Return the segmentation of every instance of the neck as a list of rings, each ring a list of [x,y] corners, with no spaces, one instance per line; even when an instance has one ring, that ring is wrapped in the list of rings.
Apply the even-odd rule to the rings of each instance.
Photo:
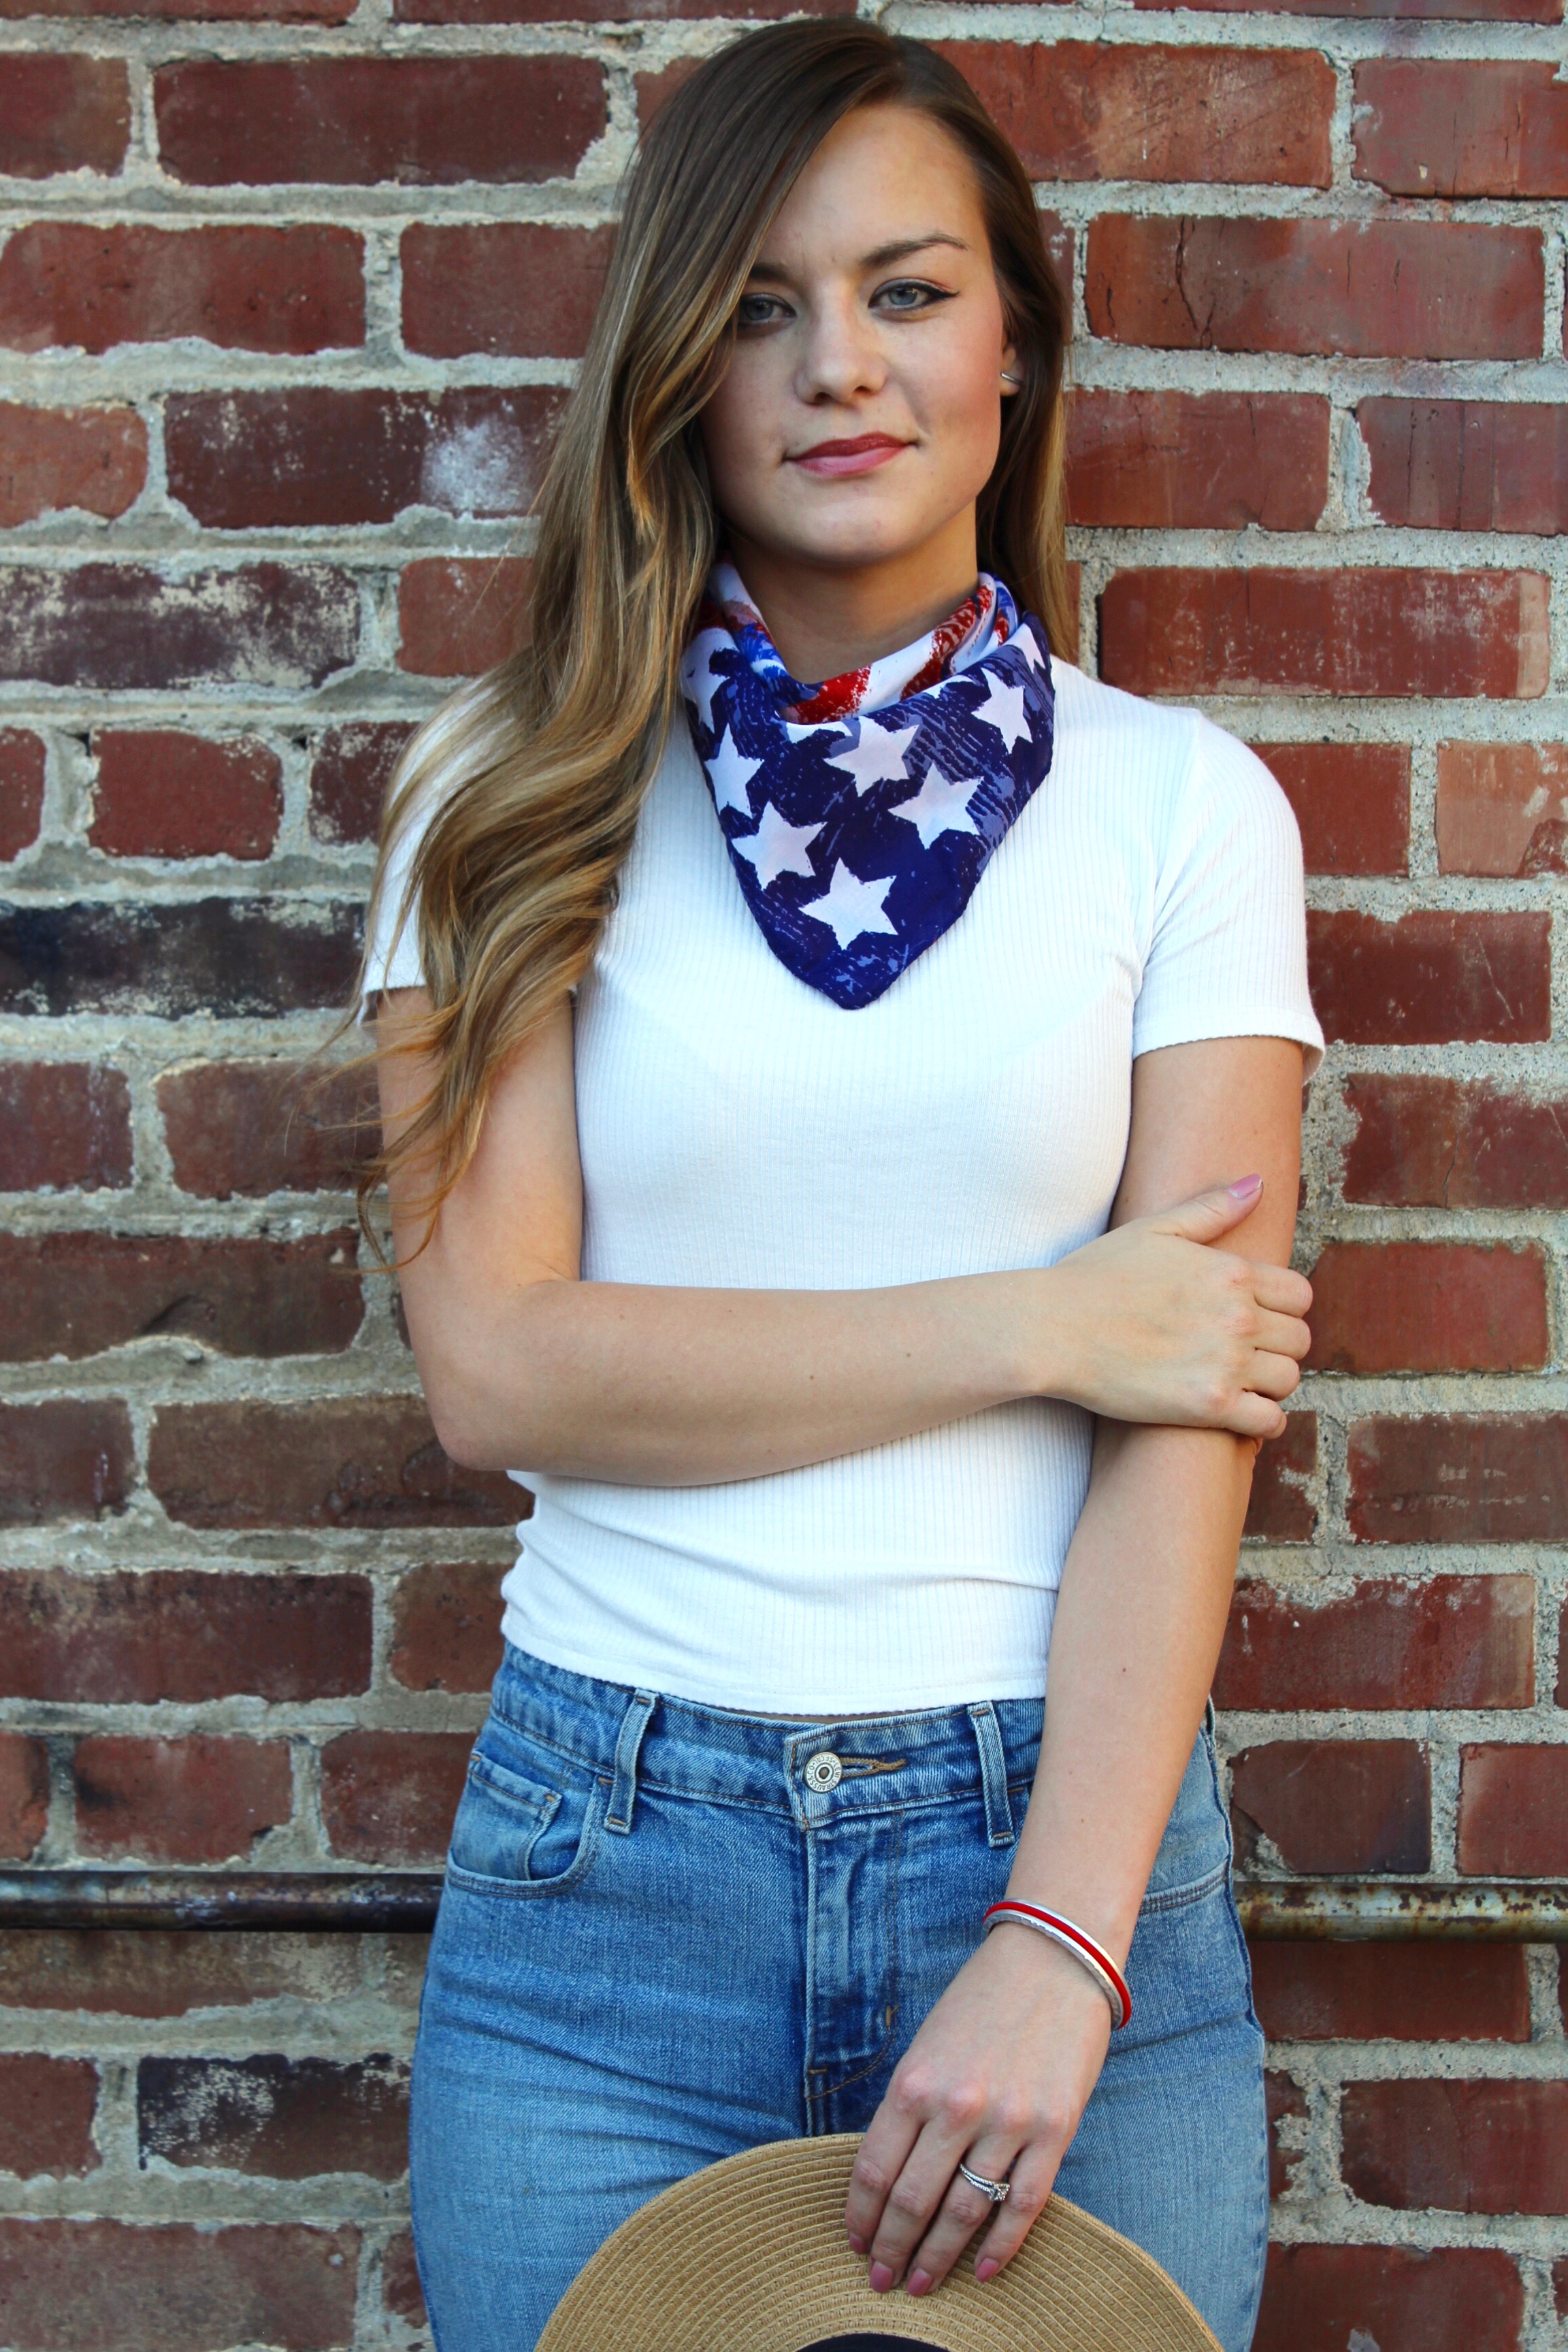
[[[910,644],[945,620],[973,589],[978,571],[973,509],[942,534],[910,555],[867,566],[838,568],[780,554],[731,530],[728,541],[735,564],[791,676],[805,683],[816,683],[861,667]]]

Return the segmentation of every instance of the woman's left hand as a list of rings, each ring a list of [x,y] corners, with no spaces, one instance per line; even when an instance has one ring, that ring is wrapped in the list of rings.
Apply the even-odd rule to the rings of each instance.
[[[911,2296],[931,2293],[944,2278],[992,2206],[957,2170],[961,2159],[984,2178],[1012,2182],[978,2251],[974,2275],[984,2283],[1015,2256],[1048,2198],[1057,2171],[1104,2063],[1110,2027],[1108,2001],[1088,1972],[1048,1939],[1010,1925],[994,1931],[972,1956],[923,2022],[899,2066],[856,2158],[847,2210],[847,2237],[855,2252],[868,2256],[872,2290],[884,2293],[903,2279]]]

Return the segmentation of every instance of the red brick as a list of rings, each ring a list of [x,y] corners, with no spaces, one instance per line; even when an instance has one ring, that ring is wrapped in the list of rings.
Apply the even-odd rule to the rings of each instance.
[[[1282,2145],[1278,2127],[1282,2119],[1304,2119],[1307,2114],[1306,2097],[1289,2074],[1271,2069],[1265,2073],[1266,2104],[1268,2146],[1269,2193],[1271,2200],[1279,2198],[1289,2189],[1294,2169],[1300,2160],[1300,2150]]]
[[[1257,1581],[1238,1584],[1215,1683],[1215,1704],[1231,1709],[1299,1709],[1530,1706],[1534,1701],[1533,1579],[1523,1575],[1491,1577],[1440,1576],[1415,1584],[1388,1580],[1360,1582],[1352,1592],[1316,1599],[1312,1591],[1283,1591]]]
[[[375,841],[384,803],[395,764],[414,731],[411,721],[352,723],[325,730],[315,748],[310,772],[310,828],[312,838],[337,846]]]
[[[1255,2008],[1270,2041],[1491,2041],[1521,2043],[1531,2040],[1531,2008],[1526,1951],[1519,1946],[1430,1942],[1317,1944],[1258,1941],[1250,1948]]]
[[[1330,1739],[1277,1742],[1243,1750],[1232,1760],[1232,1813],[1238,1861],[1245,1869],[1267,1837],[1289,1870],[1297,1873],[1423,1873],[1430,1867],[1430,1800],[1426,1754],[1415,1741]]]
[[[664,19],[721,17],[739,20],[776,17],[786,15],[835,16],[854,14],[855,0],[395,0],[394,15],[396,21],[485,23],[581,21],[616,23]]]
[[[1321,742],[1310,743],[1254,743],[1252,748],[1270,769],[1289,798],[1300,827],[1307,872],[1326,875],[1402,874],[1407,871],[1411,754],[1407,747],[1395,744]]]
[[[120,1400],[94,1399],[0,1405],[0,1525],[36,1525],[61,1519],[94,1518],[124,1509],[133,1475],[133,1448],[127,1408]]]
[[[329,1932],[303,1935],[278,1932],[71,1931],[26,1928],[0,1934],[0,2000],[9,2008],[160,2019],[287,1998],[320,2008],[360,1990],[359,1945],[355,1937]]]
[[[273,1702],[341,1697],[368,1689],[372,1664],[372,1596],[369,1580],[358,1574],[126,1570],[86,1576],[60,1569],[0,1570],[0,1695],[71,1704],[198,1702],[250,1694]]]
[[[566,228],[525,222],[489,222],[450,226],[421,224],[404,230],[401,242],[403,335],[408,350],[445,358],[481,352],[489,355],[577,357],[584,350],[615,237],[612,228]]]
[[[1557,79],[1552,62],[1418,61],[1383,57],[1357,64],[1354,75],[1354,175],[1398,194],[1444,198],[1548,198],[1568,196],[1568,85]]]
[[[82,169],[109,174],[119,172],[127,152],[130,131],[129,68],[120,59],[61,53],[9,53],[0,62],[0,173],[37,179]]]
[[[53,221],[19,229],[0,252],[0,344],[27,352],[64,346],[100,353],[117,345],[193,338],[223,347],[295,354],[363,343],[364,303],[362,239],[347,228],[316,226],[280,228],[250,225],[172,231],[142,225],[110,226]]]
[[[446,677],[475,676],[508,658],[527,639],[527,605],[532,565],[527,559],[426,559],[405,565],[399,580],[399,667],[406,672]]]
[[[1308,917],[1309,958],[1314,1003],[1329,1038],[1348,1043],[1412,1045],[1461,1041],[1530,1042],[1550,1037],[1550,918],[1544,914],[1418,911],[1388,923],[1358,912],[1314,910]]]
[[[1384,521],[1417,528],[1559,534],[1568,530],[1568,405],[1489,402],[1371,399],[1360,403],[1355,415],[1371,460],[1369,499]]]
[[[1317,1420],[1312,1412],[1290,1413],[1284,1434],[1264,1445],[1255,1465],[1245,1535],[1278,1543],[1310,1543],[1315,1529],[1317,1513],[1308,1489],[1317,1465]]]
[[[41,820],[46,772],[46,747],[39,737],[22,730],[0,729],[0,861],[11,861],[37,839]]]
[[[312,21],[338,24],[352,15],[355,0],[0,0],[0,17],[122,18],[209,20]]]
[[[1478,2213],[1568,2214],[1568,2083],[1535,2081],[1445,2081],[1358,2082],[1345,2085],[1342,2105],[1342,2176],[1351,2191],[1367,2203],[1401,2210],[1442,2210]]]
[[[1373,2345],[1381,2352],[1519,2352],[1523,2321],[1523,2286],[1514,2258],[1498,2250],[1305,2244],[1269,2246],[1262,2308],[1251,2352],[1363,2352]]]
[[[235,896],[178,901],[89,900],[74,904],[0,906],[0,1011],[57,1017],[79,1012],[186,1016],[258,1015],[342,1006],[358,970],[363,905],[361,899],[327,903],[300,897],[272,899]]]
[[[1089,229],[1086,299],[1091,331],[1120,342],[1167,348],[1442,359],[1538,358],[1543,330],[1544,279],[1542,239],[1535,229],[1432,221],[1147,216],[1112,214],[1096,219]]]
[[[313,1192],[345,1189],[355,1158],[379,1148],[379,1130],[367,1072],[278,1061],[194,1063],[161,1075],[155,1089],[176,1184],[184,1192],[207,1199],[263,1198],[279,1192]]]
[[[404,186],[538,183],[570,174],[606,125],[606,94],[602,68],[585,59],[556,55],[442,58],[337,57],[289,62],[191,59],[163,67],[154,75],[154,97],[162,165],[175,179],[196,184],[396,182]]]
[[[1450,741],[1438,744],[1436,834],[1441,871],[1512,877],[1568,872],[1568,748],[1559,743],[1492,744]]]
[[[1460,1871],[1481,1876],[1562,1876],[1568,1873],[1568,1747],[1496,1745],[1471,1745],[1462,1748],[1457,1850]]]
[[[0,403],[0,528],[10,529],[56,512],[77,509],[111,520],[126,511],[141,494],[146,480],[147,446],[145,427],[134,411],[125,407],[53,409]],[[9,246],[0,256],[0,279],[4,274]]]
[[[172,1235],[135,1237],[88,1233],[0,1236],[0,1293],[7,1301],[0,1336],[0,1360],[79,1359],[150,1337],[179,1336],[222,1355],[271,1358],[341,1351],[352,1344],[363,1318],[363,1295],[355,1269],[357,1232],[345,1228],[292,1242],[238,1236],[207,1240]]]
[[[120,2352],[130,2342],[141,2352],[213,2352],[234,2344],[262,2343],[284,2352],[336,2352],[353,2339],[360,2231],[347,2224],[330,2230],[299,2223],[265,2226],[9,2218],[0,2221],[0,2305],[13,2352]]]
[[[27,1861],[42,1839],[47,1822],[49,1781],[47,1753],[42,1741],[16,1732],[0,1730],[0,1860]]]
[[[1559,1541],[1568,1533],[1568,1416],[1480,1415],[1466,1417],[1430,1415],[1404,1419],[1379,1416],[1350,1424],[1348,1520],[1356,1540],[1400,1544]]]
[[[502,1474],[460,1470],[440,1450],[421,1400],[404,1397],[353,1397],[286,1406],[244,1402],[161,1408],[155,1416],[149,1451],[149,1482],[173,1518],[195,1527],[394,1527],[408,1525],[507,1525],[522,1516],[522,1492]]]
[[[174,689],[208,683],[248,683],[272,689],[317,686],[357,657],[360,614],[359,591],[351,573],[326,564],[264,562],[164,576],[150,565],[97,562],[54,572],[34,566],[0,569],[0,603],[8,619],[0,645],[0,679],[112,691]]]
[[[465,1734],[360,1730],[347,1732],[325,1745],[321,1760],[321,1813],[333,1853],[341,1857],[390,1865],[438,1864],[446,1853],[452,1822],[464,1784],[473,1741]]]
[[[1549,583],[1538,572],[1365,568],[1137,569],[1116,572],[1103,591],[1100,608],[1101,674],[1108,682],[1136,693],[1266,695],[1275,691],[1329,696],[1535,698],[1545,692],[1550,675]]]
[[[98,2088],[97,2068],[87,2061],[58,2059],[37,2053],[0,2054],[0,2169],[25,2178],[42,2174],[82,2176],[97,2168],[100,2161],[92,2136]]]
[[[1330,135],[1336,82],[1330,60],[1318,52],[1068,41],[1025,44],[964,40],[936,45],[969,80],[1036,179],[1260,183],[1327,187],[1331,178]]]
[[[129,1089],[123,1073],[109,1067],[80,1063],[0,1062],[0,1192],[121,1188],[131,1181],[132,1156]]]
[[[427,2326],[427,2315],[419,2281],[412,2232],[405,2229],[392,2239],[386,2249],[383,2263],[383,2294],[386,2310],[414,2328]]]
[[[501,1659],[498,1566],[492,1562],[428,1563],[411,1570],[400,1580],[394,1604],[394,1644],[389,1665],[395,1681],[410,1689],[477,1692],[488,1689]]]
[[[172,730],[102,730],[92,737],[98,762],[89,843],[108,855],[172,858],[224,856],[245,859],[264,859],[274,848],[282,812],[281,763],[276,752],[260,741],[244,737],[216,741]]]
[[[137,2070],[138,2144],[142,2162],[153,2158],[177,2167],[209,2167],[283,2179],[300,2179],[330,2173],[359,2173],[387,2180],[401,2179],[408,2162],[407,2067],[384,2055],[355,2060],[266,2054],[239,2060],[153,2055],[142,2058]]]
[[[288,1744],[196,1734],[180,1738],[96,1734],[78,1740],[74,1758],[78,1843],[83,1853],[102,1859],[196,1865],[246,1859],[259,1835],[289,1821],[292,1811],[291,1770]]]
[[[1314,1297],[1311,1322],[1313,1343],[1305,1368],[1368,1376],[1389,1372],[1504,1371],[1540,1369],[1548,1358],[1547,1267],[1541,1249],[1472,1243],[1331,1243],[1310,1270]]]
[[[1358,1124],[1346,1150],[1342,1187],[1346,1202],[1473,1209],[1568,1209],[1568,1098],[1548,1096],[1539,1100],[1489,1086],[1440,1077],[1362,1074],[1346,1080],[1343,1100]]]
[[[1084,389],[1073,392],[1068,404],[1068,497],[1073,522],[1089,527],[1237,528],[1253,524],[1277,530],[1310,530],[1326,503],[1329,452],[1329,404],[1316,396]]]

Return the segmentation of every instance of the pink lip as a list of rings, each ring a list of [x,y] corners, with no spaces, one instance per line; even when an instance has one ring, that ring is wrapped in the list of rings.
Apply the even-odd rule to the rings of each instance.
[[[868,472],[900,454],[908,445],[887,435],[872,434],[851,438],[826,440],[795,457],[790,461],[822,478],[839,478]]]

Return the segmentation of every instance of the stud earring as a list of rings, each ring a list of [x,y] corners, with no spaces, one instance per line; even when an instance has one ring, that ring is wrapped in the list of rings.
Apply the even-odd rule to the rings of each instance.
[[[1021,387],[1023,380],[1021,377],[1005,370],[1001,372],[1003,381],[1016,387]]]

